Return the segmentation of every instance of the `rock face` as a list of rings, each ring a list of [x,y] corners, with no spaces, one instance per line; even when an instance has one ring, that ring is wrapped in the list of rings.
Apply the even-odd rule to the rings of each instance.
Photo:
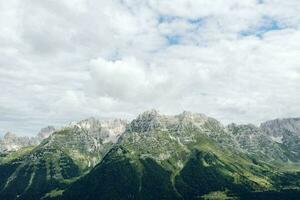
[[[99,162],[105,154],[117,141],[126,128],[127,122],[123,120],[118,119],[114,120],[107,120],[101,121],[94,118],[89,118],[76,123],[74,122],[62,128],[51,135],[45,140],[41,144],[39,148],[54,148],[63,150],[67,151],[69,155],[72,159],[77,160],[80,164],[82,168],[88,168],[93,166]]]
[[[48,138],[54,131],[55,133],[55,129],[56,130],[54,126],[48,126],[46,127],[41,129],[37,136],[37,138],[41,141],[44,139]]]
[[[20,149],[25,147],[34,146],[38,145],[43,140],[49,137],[55,130],[56,129],[52,126],[48,126],[46,127],[41,129],[39,133],[35,137],[21,136],[17,136],[16,134],[9,132],[8,132],[4,135],[3,139],[0,139],[0,153],[7,153],[19,150]]]
[[[261,127],[265,132],[274,137],[283,137],[285,133],[289,132],[294,134],[300,136],[300,118],[289,118],[287,119],[277,119],[265,122],[261,124]]]
[[[251,124],[243,125],[231,124],[225,127],[218,121],[203,114],[184,112],[181,114],[173,116],[161,115],[157,110],[151,110],[143,113],[133,120],[127,128],[129,132],[151,132],[151,130],[171,130],[178,134],[170,136],[173,137],[177,136],[181,144],[186,144],[187,142],[194,141],[194,135],[189,132],[185,135],[180,130],[185,127],[190,127],[201,131],[201,133],[213,140],[223,147],[229,148],[236,153],[240,152],[259,159],[278,162],[300,162],[300,118],[296,118],[270,121],[262,123],[260,127]],[[134,140],[138,140],[142,137],[139,133]]]
[[[36,147],[28,153],[23,154],[15,159],[5,159],[10,161],[0,165],[0,199],[15,199],[18,195],[18,199],[40,199],[63,189],[69,184],[93,168],[113,146],[124,131],[127,124],[124,120],[99,121],[93,118],[90,118],[77,123],[73,123],[54,132]],[[42,131],[42,137],[50,133],[53,129],[48,127]],[[17,185],[21,187],[14,187]]]
[[[0,160],[0,199],[57,199],[61,200],[78,199],[92,200],[97,199],[193,199],[223,199],[253,197],[249,199],[269,199],[264,196],[258,198],[260,194],[265,195],[264,191],[281,192],[285,189],[295,189],[300,191],[300,174],[299,139],[299,119],[275,120],[263,123],[260,127],[251,124],[243,125],[231,124],[224,127],[220,122],[203,114],[184,112],[178,115],[164,115],[155,110],[150,110],[141,114],[129,124],[122,120],[112,120],[102,121],[92,118],[72,123],[55,131],[52,126],[42,130],[38,137],[43,138],[42,142],[33,149],[19,150]],[[12,134],[7,134],[6,141],[12,141],[16,140]],[[298,192],[290,195],[298,197]]]
[[[274,141],[281,144],[284,148],[288,150],[288,152],[292,154],[294,158],[292,161],[295,160],[299,160],[300,158],[300,118],[291,118],[287,119],[279,119],[268,121],[264,123],[261,124],[261,129]]]
[[[90,118],[85,120],[84,120],[77,123],[73,126],[74,129],[82,130],[86,130],[87,131],[89,135],[95,136],[96,138],[101,139],[104,143],[108,143],[110,142],[115,143],[124,131],[127,124],[127,122],[123,120],[119,119],[111,120],[104,120],[100,121],[94,118]],[[70,124],[69,128],[72,128],[72,124],[71,126]]]
[[[132,131],[145,132],[150,131],[154,129],[160,128],[161,129],[176,128],[180,125],[188,124],[191,123],[199,128],[201,128],[204,124],[209,123],[216,123],[216,124],[221,126],[221,124],[216,120],[212,118],[210,118],[203,114],[188,112],[186,111],[181,114],[173,116],[167,115],[162,115],[156,110],[151,110],[145,112],[141,114],[135,119],[130,123],[129,129]]]
[[[269,166],[263,164],[259,161],[255,161],[241,152],[236,153],[236,149],[223,145],[229,141],[235,141],[231,133],[224,128],[219,122],[202,114],[196,114],[185,112],[179,115],[172,116],[162,115],[153,110],[145,112],[140,115],[128,125],[125,132],[121,137],[119,141],[108,153],[103,160],[87,175],[73,184],[68,188],[60,199],[72,199],[76,198],[89,200],[98,199],[198,199],[202,196],[212,191],[224,191],[225,188],[232,192],[245,192],[253,190],[264,190],[273,187],[269,179],[264,175],[265,171],[270,170]],[[114,180],[118,177],[117,184]]]
[[[271,136],[267,134],[260,128],[250,124],[248,125],[241,125],[231,124],[227,126],[227,132],[232,136],[233,142],[230,142],[231,145],[235,142],[236,146],[234,146],[235,149],[249,155],[262,159],[270,161],[282,161],[286,162],[290,159],[294,159],[294,155],[290,152],[286,151],[279,142],[273,140]]]
[[[16,151],[21,148],[24,147],[35,145],[39,144],[38,143],[38,141],[36,138],[24,137],[19,137],[16,135],[10,132],[8,132],[4,135],[3,139],[0,140],[0,153],[5,153],[13,151]]]

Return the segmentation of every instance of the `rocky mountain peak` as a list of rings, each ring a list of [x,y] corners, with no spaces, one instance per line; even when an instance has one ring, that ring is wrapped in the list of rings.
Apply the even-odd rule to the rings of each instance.
[[[178,116],[188,117],[192,117],[193,115],[193,113],[189,111],[184,111]]]
[[[80,128],[87,129],[91,129],[96,128],[100,126],[101,122],[93,117],[89,117],[91,118],[88,118],[77,123],[74,125]]]
[[[55,130],[56,129],[52,126],[48,126],[46,127],[41,129],[37,135],[33,137],[23,136],[19,136],[13,133],[9,132],[7,132],[4,136],[2,140],[0,138],[0,153],[3,152],[16,151],[24,147],[33,146],[40,144],[42,140],[43,140],[49,137]]]
[[[130,131],[139,132],[145,132],[159,127],[162,125],[161,120],[161,119],[166,117],[167,116],[160,115],[158,111],[153,109],[152,110],[146,111],[139,115],[138,116],[138,117],[131,122],[129,128],[132,130]]]
[[[11,132],[7,132],[4,136],[3,139],[6,140],[12,140],[16,138],[17,138],[16,134],[15,134]]]
[[[284,119],[278,119],[267,121],[261,124],[260,126],[266,133],[275,137],[279,137],[282,136],[288,132],[295,134],[299,136],[300,136],[300,118],[288,118]]]
[[[103,128],[112,129],[120,129],[124,130],[122,129],[127,125],[127,121],[125,120],[119,119],[116,119],[112,120],[106,120],[99,122],[101,123],[101,127]]]
[[[146,111],[139,115],[138,118],[145,119],[153,119],[161,116],[161,115],[158,110],[152,109],[147,111]]]
[[[199,113],[195,113],[187,111],[184,111],[184,112],[176,116],[176,117],[180,119],[178,120],[184,121],[191,122],[198,125],[202,125],[210,119],[210,118],[203,114]]]
[[[39,132],[37,136],[38,138],[42,140],[47,138],[56,130],[54,126],[48,126],[43,128],[39,131]]]
[[[231,132],[231,133],[235,135],[235,134],[239,133],[248,134],[246,135],[257,134],[259,132],[261,132],[259,128],[259,127],[256,126],[252,124],[238,124],[232,123],[228,125],[227,125],[226,129]]]
[[[23,147],[30,146],[36,144],[37,144],[37,140],[35,138],[31,138],[26,136],[22,136],[20,137],[13,133],[9,132],[8,132],[4,135],[3,139],[0,139],[0,153],[2,152],[6,152],[15,151]]]
[[[80,148],[87,149],[91,152],[96,152],[106,144],[116,143],[119,138],[125,130],[127,123],[125,120],[118,119],[110,120],[99,120],[93,117],[91,117],[78,122],[74,122],[54,132],[47,142],[47,146],[60,145],[63,143],[66,148],[75,148],[79,146]],[[66,137],[70,141],[66,142]]]
[[[78,122],[73,122],[71,123],[67,126],[64,128],[72,128],[79,129],[83,129],[91,133],[92,132],[96,132],[101,130],[99,129],[115,130],[119,130],[116,132],[119,132],[126,128],[127,122],[128,121],[120,119],[104,120],[99,120],[93,117],[89,117],[91,118],[88,118]]]
[[[273,141],[285,146],[286,149],[291,153],[293,157],[291,159],[296,160],[294,159],[299,160],[300,158],[300,118],[287,118],[283,119],[277,119],[268,121],[261,124],[260,126],[267,136],[271,138]]]
[[[114,119],[116,120],[109,120],[101,121],[101,131],[103,132],[107,132],[107,138],[105,138],[104,142],[109,142],[116,143],[119,138],[124,132],[126,128],[127,124],[127,121],[119,119]]]

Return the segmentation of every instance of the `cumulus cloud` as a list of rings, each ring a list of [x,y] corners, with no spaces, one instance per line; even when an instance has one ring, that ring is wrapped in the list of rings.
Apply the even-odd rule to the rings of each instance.
[[[130,118],[147,109],[156,108],[163,112],[171,114],[187,110],[204,113],[225,122],[257,123],[271,118],[299,116],[300,82],[300,46],[297,42],[300,38],[299,0],[282,1],[278,0],[228,0],[204,1],[181,0],[119,1],[65,0],[59,1],[13,0],[0,2],[0,84],[1,88],[0,101],[0,133],[10,130],[22,134],[35,134],[39,128],[51,124],[59,126],[70,121],[83,119],[92,115],[101,118],[112,118],[117,117]]]

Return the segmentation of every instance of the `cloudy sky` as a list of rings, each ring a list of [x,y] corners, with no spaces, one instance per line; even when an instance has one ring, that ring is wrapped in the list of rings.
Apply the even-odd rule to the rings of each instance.
[[[39,129],[47,125],[59,125],[93,116],[100,118],[133,118],[139,113],[154,107],[163,113],[172,114],[187,110],[203,113],[216,118],[224,123],[234,122],[241,123],[258,123],[267,119],[300,116],[300,0],[142,0],[24,0],[0,0],[0,132],[12,131],[20,134],[35,135]]]

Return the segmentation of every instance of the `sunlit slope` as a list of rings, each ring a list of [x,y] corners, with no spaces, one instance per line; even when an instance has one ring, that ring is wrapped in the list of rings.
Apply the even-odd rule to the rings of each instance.
[[[119,144],[112,149],[106,156],[103,161],[99,164],[87,175],[73,184],[63,195],[61,199],[71,199],[77,197],[81,199],[195,199],[214,191],[221,191],[226,195],[269,190],[273,188],[273,182],[270,178],[275,170],[271,165],[252,158],[245,154],[235,152],[235,150],[222,145],[217,141],[212,138],[212,135],[223,135],[226,142],[225,133],[218,122],[210,118],[200,115],[193,115],[186,113],[173,117],[169,117],[160,115],[154,111],[150,111],[141,115],[128,126],[126,131],[121,138]]]
[[[2,163],[0,166],[0,199],[40,199],[46,197],[52,197],[61,194],[66,187],[75,180],[92,169],[104,156],[113,146],[118,138],[112,137],[115,129],[121,130],[120,135],[126,124],[120,121],[110,122],[100,122],[94,119],[88,119],[75,124],[65,127],[60,130],[53,133],[50,137],[46,139],[39,145],[32,149],[27,148],[18,150],[7,155],[0,160]]]

